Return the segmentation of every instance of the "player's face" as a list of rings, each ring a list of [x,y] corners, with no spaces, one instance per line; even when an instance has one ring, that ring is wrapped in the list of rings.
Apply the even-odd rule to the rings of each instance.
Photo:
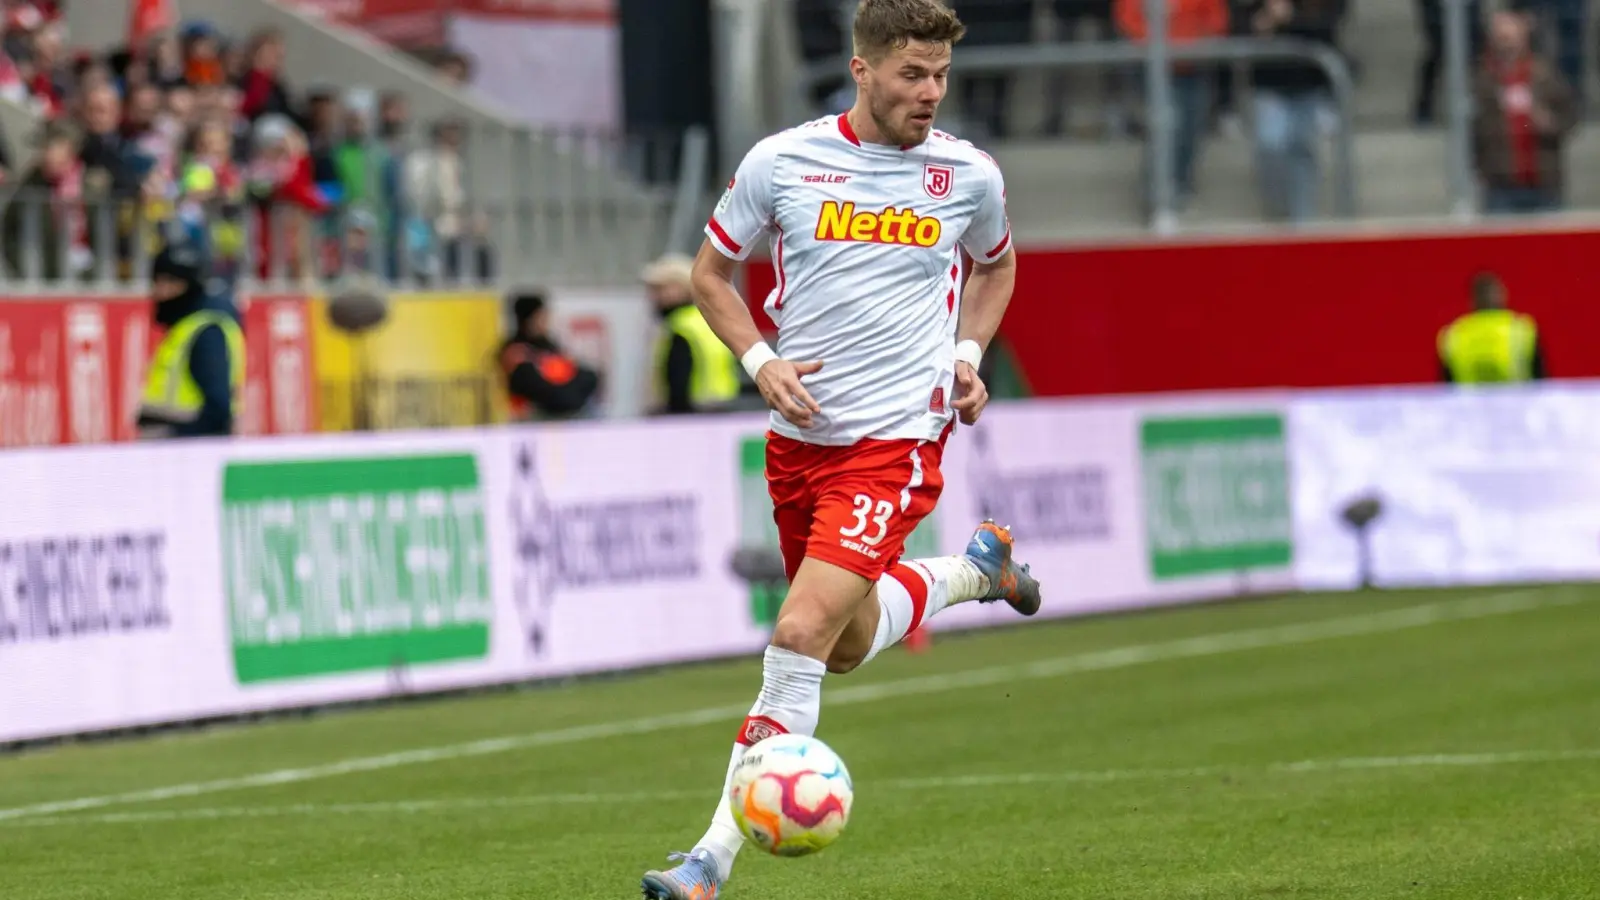
[[[928,137],[939,105],[947,92],[947,78],[951,63],[950,44],[913,41],[904,46],[893,50],[875,65],[866,67],[864,83],[868,97],[870,115],[887,140],[904,145],[918,145]]]

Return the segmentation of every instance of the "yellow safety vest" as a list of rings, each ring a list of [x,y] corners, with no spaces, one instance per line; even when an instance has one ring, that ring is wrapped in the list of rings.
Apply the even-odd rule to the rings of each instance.
[[[1438,340],[1438,353],[1456,383],[1469,384],[1524,382],[1532,378],[1532,366],[1537,340],[1537,329],[1532,317],[1507,310],[1481,310],[1463,315],[1441,330]]]
[[[734,400],[739,395],[738,361],[716,335],[697,308],[687,305],[668,313],[656,354],[655,383],[659,401],[665,401],[665,368],[674,335],[683,337],[690,345],[694,362],[690,384],[691,401],[696,408],[706,408]]]
[[[169,330],[157,348],[149,370],[142,399],[143,412],[170,422],[192,422],[198,417],[204,401],[203,393],[189,371],[190,354],[195,337],[205,328],[214,325],[222,329],[228,346],[230,367],[230,383],[235,420],[241,415],[246,353],[243,333],[238,323],[226,313],[213,310],[201,310],[186,316]]]

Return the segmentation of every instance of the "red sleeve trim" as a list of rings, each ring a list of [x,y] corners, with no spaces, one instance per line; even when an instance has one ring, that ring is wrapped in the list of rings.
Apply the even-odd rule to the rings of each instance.
[[[736,255],[742,253],[743,249],[742,245],[732,239],[714,217],[708,221],[708,226],[718,240],[729,250]]]
[[[1009,229],[997,245],[984,256],[985,260],[992,261],[1003,253],[1009,246],[1011,239],[1011,233]]]

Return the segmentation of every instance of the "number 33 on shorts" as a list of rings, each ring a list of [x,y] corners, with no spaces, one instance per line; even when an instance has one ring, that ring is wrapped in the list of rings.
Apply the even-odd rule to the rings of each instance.
[[[890,518],[897,510],[895,505],[886,500],[876,500],[865,494],[856,494],[853,501],[853,509],[854,523],[840,528],[841,537],[858,541],[868,547],[876,547],[889,533]]]

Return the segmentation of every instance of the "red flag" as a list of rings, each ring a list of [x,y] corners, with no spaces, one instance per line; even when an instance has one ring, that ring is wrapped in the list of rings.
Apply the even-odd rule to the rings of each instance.
[[[174,26],[177,21],[177,12],[174,0],[134,0],[131,4],[131,14],[128,37],[129,48],[136,54],[141,53],[148,36]]]

